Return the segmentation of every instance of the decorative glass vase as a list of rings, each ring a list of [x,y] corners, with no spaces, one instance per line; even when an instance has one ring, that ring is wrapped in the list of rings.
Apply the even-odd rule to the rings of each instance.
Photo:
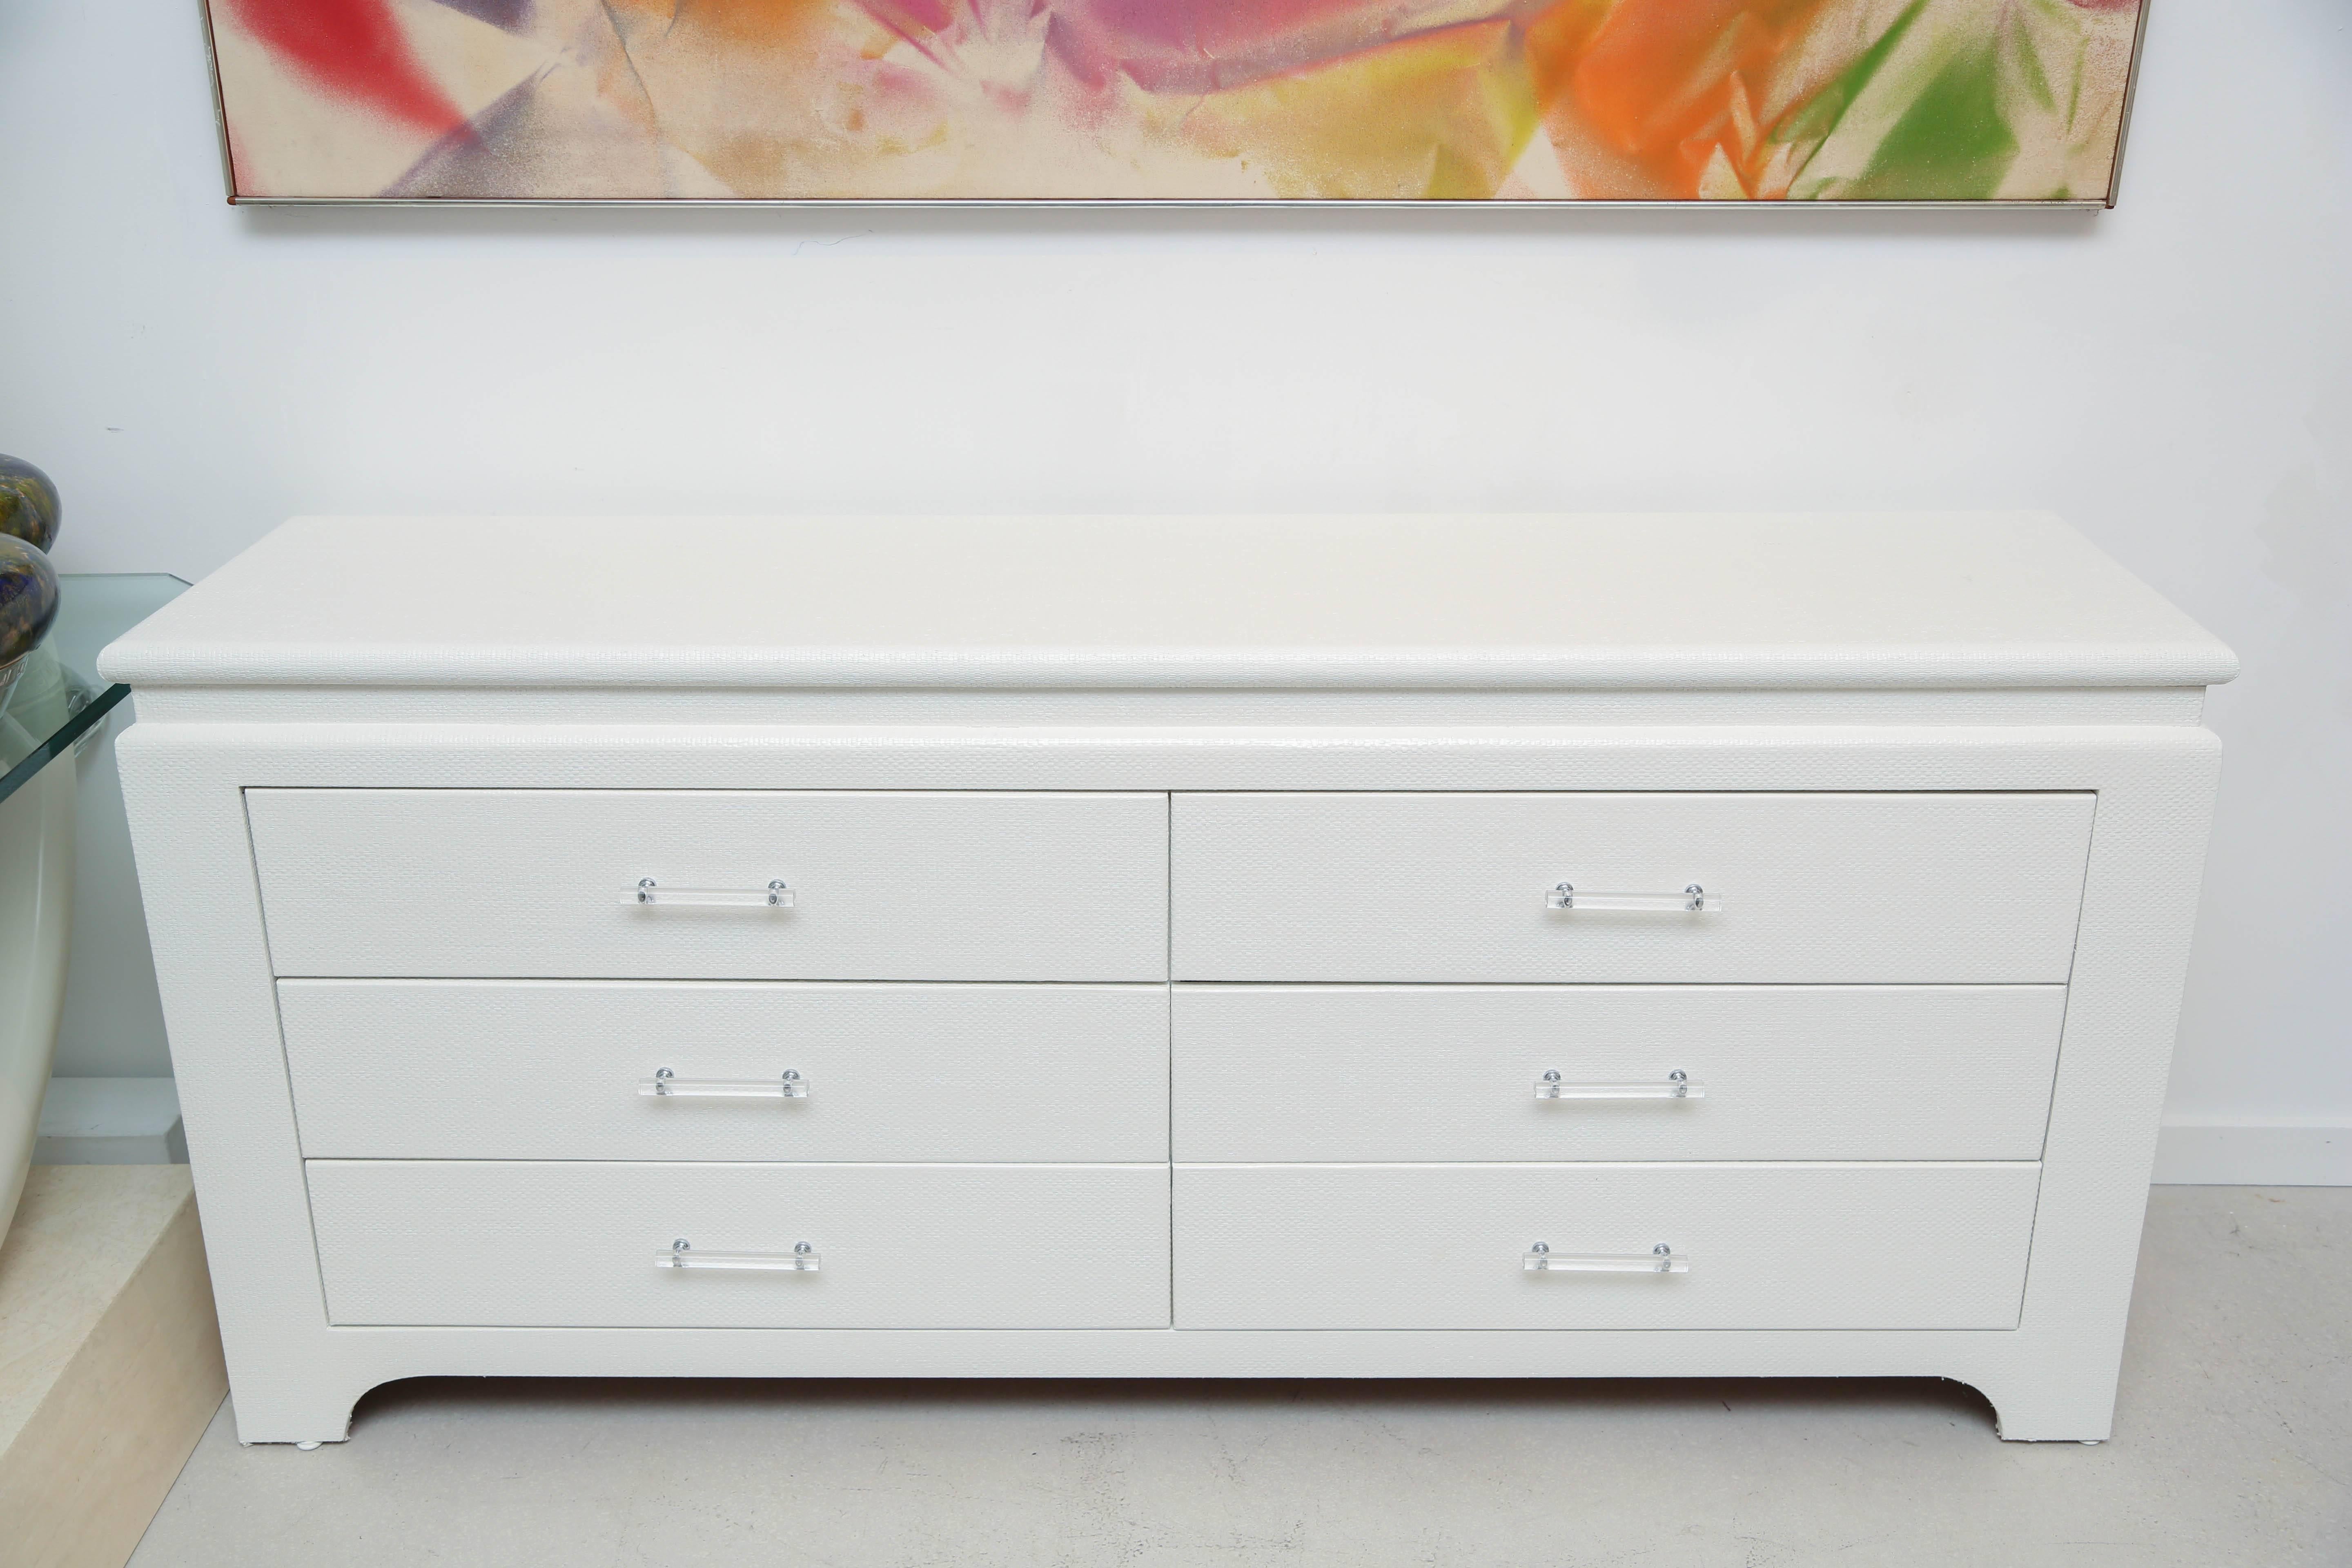
[[[27,656],[38,646],[56,618],[60,600],[58,578],[44,552],[33,542],[0,533],[0,714],[6,711],[9,697]]]
[[[56,486],[39,468],[20,458],[0,453],[0,534],[21,539],[45,552],[53,547],[61,521],[61,500]]]

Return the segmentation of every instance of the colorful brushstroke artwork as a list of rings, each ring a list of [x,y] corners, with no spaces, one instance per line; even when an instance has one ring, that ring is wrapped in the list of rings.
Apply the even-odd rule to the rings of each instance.
[[[647,200],[702,199],[2102,201],[2111,195],[2142,0],[208,0],[233,190],[238,199]]]

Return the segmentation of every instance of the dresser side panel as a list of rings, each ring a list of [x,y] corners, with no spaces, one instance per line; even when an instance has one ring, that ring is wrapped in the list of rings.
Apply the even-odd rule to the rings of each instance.
[[[142,723],[119,737],[117,752],[229,1378],[245,1441],[340,1436],[348,1420],[351,1380],[344,1353],[327,1339],[324,1302],[241,788],[253,763],[236,748],[185,744],[186,728]]]

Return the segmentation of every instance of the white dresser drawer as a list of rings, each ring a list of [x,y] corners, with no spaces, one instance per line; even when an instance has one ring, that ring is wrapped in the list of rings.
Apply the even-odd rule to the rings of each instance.
[[[246,795],[273,960],[279,975],[1149,981],[1165,976],[1166,796],[1134,794],[252,789]],[[709,907],[664,901],[697,889],[755,900]],[[761,902],[771,880],[787,885],[789,907]],[[631,901],[643,879],[656,883],[656,903]]]
[[[2063,986],[1177,986],[1174,991],[1172,1077],[1175,1158],[1187,1161],[1470,1161],[2030,1160],[2040,1159],[2066,997]]]
[[[2010,1329],[2018,1321],[2040,1167],[2023,1164],[1403,1165],[1178,1166],[1175,1191],[1175,1323],[1181,1329]],[[1686,1257],[1687,1273],[1648,1272],[1657,1244]],[[1524,1259],[1539,1241],[1561,1272],[1529,1273]],[[1569,1272],[1569,1265],[1621,1262],[1643,1271]]]
[[[304,1153],[315,1158],[1131,1163],[1167,1158],[1167,994],[1165,986],[913,984],[818,983],[292,980],[279,982],[279,1006]]]
[[[1167,1166],[840,1165],[312,1161],[306,1166],[330,1321],[338,1324],[616,1327],[1133,1328],[1168,1325]],[[789,1258],[805,1241],[818,1267],[810,1273],[770,1268],[667,1268],[678,1237],[706,1262]]]
[[[1172,810],[1172,971],[1179,980],[1410,982],[1916,983],[2061,983],[2069,972],[2095,796],[2081,793],[1909,794],[1265,794],[1176,795]],[[1611,894],[1655,897],[1654,909],[1594,908]],[[1717,906],[1695,913],[1677,906],[1692,884]],[[1549,893],[1566,882],[1572,908],[1550,908]]]

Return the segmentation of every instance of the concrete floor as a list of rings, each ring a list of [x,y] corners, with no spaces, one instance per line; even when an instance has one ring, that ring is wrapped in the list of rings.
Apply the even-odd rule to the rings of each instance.
[[[522,1568],[804,1564],[863,1568],[1259,1568],[1624,1565],[1764,1568],[1812,1563],[2105,1568],[2114,1565],[2347,1564],[2352,1555],[2352,1189],[2155,1188],[2114,1440],[2102,1447],[2003,1445],[1974,1393],[1941,1383],[1015,1384],[417,1381],[379,1390],[362,1405],[352,1442],[313,1452],[237,1446],[224,1409],[132,1558],[133,1568],[346,1568],[444,1563]]]

